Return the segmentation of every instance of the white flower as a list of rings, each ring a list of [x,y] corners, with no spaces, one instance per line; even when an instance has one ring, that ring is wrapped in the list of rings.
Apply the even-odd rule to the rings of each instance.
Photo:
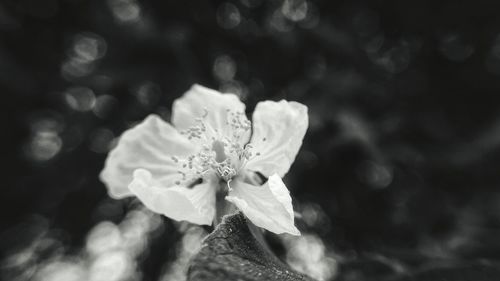
[[[172,123],[175,127],[155,115],[150,115],[140,124],[126,131],[121,137],[116,147],[110,152],[100,178],[107,185],[110,196],[117,198],[135,195],[151,210],[176,220],[183,220],[198,224],[212,224],[216,211],[216,192],[227,192],[226,200],[231,202],[245,214],[255,225],[276,233],[300,234],[294,223],[294,214],[289,192],[281,179],[288,171],[297,154],[308,126],[307,107],[297,102],[288,102],[283,100],[279,102],[267,101],[258,103],[253,114],[253,125],[245,116],[245,106],[234,94],[224,94],[195,84],[185,95],[173,102]],[[261,185],[254,179],[259,178],[257,172],[269,179]]]

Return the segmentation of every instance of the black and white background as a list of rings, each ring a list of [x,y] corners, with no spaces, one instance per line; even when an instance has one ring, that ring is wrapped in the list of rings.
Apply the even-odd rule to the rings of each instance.
[[[2,174],[0,194],[0,252],[4,252],[0,267],[3,280],[80,280],[93,264],[92,251],[113,242],[112,236],[132,225],[143,241],[126,260],[114,256],[103,261],[95,280],[115,280],[109,268],[123,268],[130,280],[167,280],[183,251],[187,226],[143,211],[136,200],[111,200],[97,176],[112,145],[123,131],[153,112],[169,120],[172,101],[180,96],[194,83],[239,95],[251,113],[258,101],[286,99],[298,101],[309,106],[310,124],[302,149],[285,180],[290,189],[297,212],[303,216],[296,224],[308,238],[303,247],[315,247],[328,262],[324,280],[500,280],[500,5],[494,1],[388,1],[242,0],[236,1],[42,0],[5,0],[0,3],[0,78],[2,141]],[[293,263],[289,248],[274,237],[268,237],[279,258]],[[307,273],[308,267],[307,261],[298,261]],[[97,238],[106,235],[105,244]]]

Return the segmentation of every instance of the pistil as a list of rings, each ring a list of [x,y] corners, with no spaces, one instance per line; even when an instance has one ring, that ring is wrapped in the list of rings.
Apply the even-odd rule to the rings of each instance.
[[[183,178],[175,183],[178,185],[185,185],[204,177],[211,173],[227,184],[243,169],[247,161],[258,154],[252,155],[250,144],[243,144],[244,138],[248,133],[251,128],[251,122],[247,120],[243,112],[236,112],[228,109],[226,123],[231,128],[231,132],[224,132],[229,135],[223,135],[204,121],[209,114],[208,110],[205,110],[203,116],[196,118],[193,126],[181,132],[184,135],[189,139],[197,139],[202,141],[202,147],[199,152],[184,159],[180,159],[174,156],[172,160],[182,167],[178,172]]]
[[[212,149],[215,153],[215,161],[219,163],[220,163],[227,159],[227,157],[224,151],[224,147],[225,145],[222,141],[218,140],[217,140],[212,143]]]

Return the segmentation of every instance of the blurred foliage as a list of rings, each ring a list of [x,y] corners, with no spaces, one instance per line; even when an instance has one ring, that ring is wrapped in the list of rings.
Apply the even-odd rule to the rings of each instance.
[[[0,88],[2,93],[4,169],[8,177],[1,190],[0,250],[12,255],[2,263],[2,272],[16,281],[16,267],[29,277],[39,272],[43,261],[58,255],[78,256],[90,238],[87,233],[105,221],[109,229],[120,227],[137,204],[134,200],[111,201],[97,177],[108,151],[122,132],[154,111],[169,121],[171,103],[194,83],[238,94],[247,104],[250,113],[259,100],[284,98],[304,103],[310,107],[310,127],[301,152],[286,179],[301,217],[297,225],[308,236],[297,242],[268,237],[282,258],[303,271],[325,280],[337,274],[337,280],[370,280],[409,274],[437,265],[459,265],[466,259],[494,265],[500,260],[500,200],[498,167],[500,163],[500,6],[494,1],[343,1],[286,0],[192,1],[84,0],[5,0],[0,3]],[[182,254],[182,233],[201,232],[162,218],[162,227],[147,230],[149,244],[131,256],[138,261],[138,280],[156,280],[171,273],[164,268]],[[340,268],[324,274],[296,259],[311,247],[320,247],[308,259],[337,261],[329,264]],[[14,256],[29,246],[31,256]]]

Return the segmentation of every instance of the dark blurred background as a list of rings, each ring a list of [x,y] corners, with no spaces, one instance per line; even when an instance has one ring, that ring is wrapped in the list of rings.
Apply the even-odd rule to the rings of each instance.
[[[473,268],[497,278],[474,280],[500,280],[495,270],[500,260],[500,5],[493,1],[381,1],[247,0],[223,1],[55,0],[5,0],[0,3],[0,88],[2,96],[2,159],[5,175],[0,193],[1,222],[0,251],[4,253],[0,267],[4,280],[182,280],[182,271],[200,239],[208,231],[151,214],[132,199],[112,201],[97,176],[109,150],[122,132],[154,111],[169,121],[171,103],[195,83],[240,95],[250,114],[258,101],[287,98],[308,105],[311,122],[301,151],[285,180],[292,193],[296,210],[302,215],[296,222],[304,235],[300,238],[268,237],[279,257],[296,269],[321,280],[393,280],[443,268]]]

